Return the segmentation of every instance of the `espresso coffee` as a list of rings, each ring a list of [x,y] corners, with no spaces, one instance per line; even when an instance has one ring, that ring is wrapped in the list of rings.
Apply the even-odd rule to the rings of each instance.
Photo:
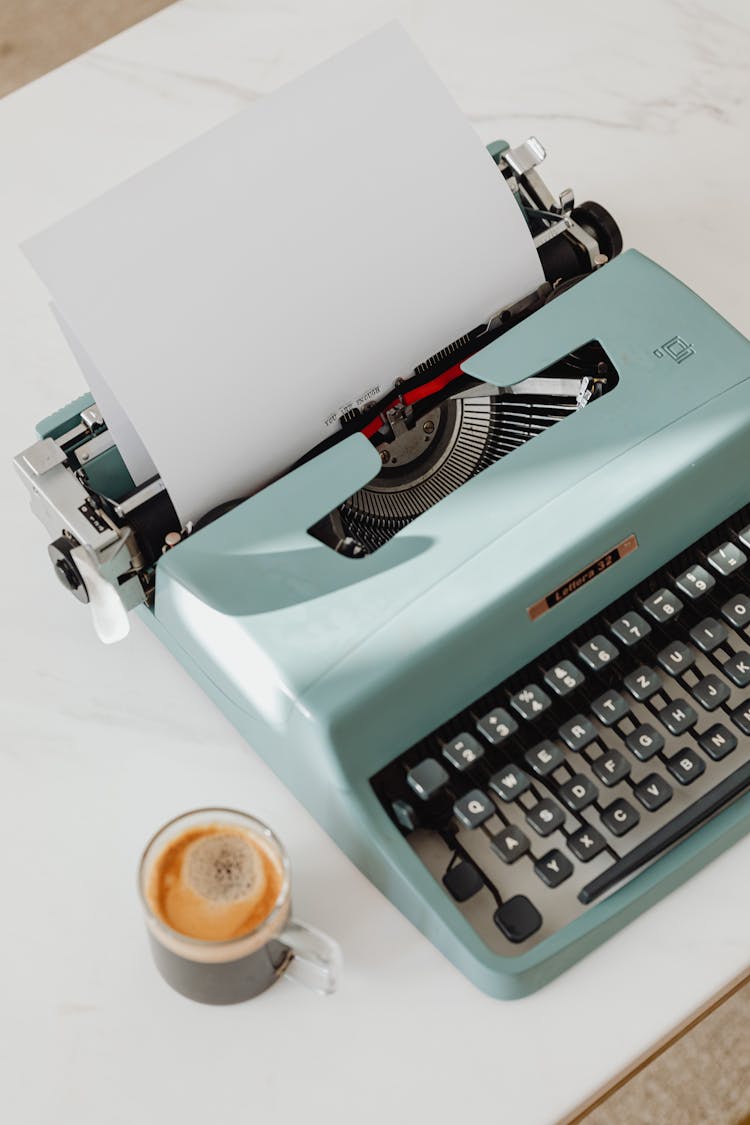
[[[139,886],[151,950],[157,967],[166,982],[186,997],[206,1004],[233,1004],[259,995],[285,974],[323,993],[334,991],[341,956],[335,941],[291,918],[290,865],[282,844],[268,827],[247,814],[232,809],[206,808],[183,814],[163,826],[148,843],[142,857],[139,872]]]
[[[251,933],[268,917],[277,902],[283,879],[283,873],[276,859],[260,839],[239,825],[215,823],[189,828],[168,843],[153,864],[147,895],[149,903],[156,917],[177,932],[192,938],[211,942],[232,940]]]

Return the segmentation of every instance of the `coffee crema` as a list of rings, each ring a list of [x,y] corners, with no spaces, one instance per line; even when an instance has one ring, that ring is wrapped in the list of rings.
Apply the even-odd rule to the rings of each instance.
[[[250,933],[266,919],[277,903],[283,881],[283,873],[277,860],[261,839],[239,825],[215,823],[190,828],[169,842],[154,862],[149,880],[147,899],[155,916],[178,933],[203,941],[225,941],[242,937]]]

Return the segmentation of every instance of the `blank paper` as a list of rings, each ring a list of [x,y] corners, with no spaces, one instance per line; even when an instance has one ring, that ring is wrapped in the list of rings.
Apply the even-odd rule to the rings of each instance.
[[[344,407],[386,393],[396,379],[497,310],[532,291],[544,278],[521,212],[478,137],[399,24],[387,26],[137,175],[35,238],[25,248],[83,354],[119,408],[108,421],[127,462],[136,442],[160,473],[182,520],[195,519],[220,502],[255,491],[333,431]],[[143,480],[143,464],[132,475]]]
[[[135,483],[140,484],[157,475],[158,471],[140,437],[101,374],[93,364],[74,333],[56,307],[51,304],[51,310],[79,366],[110,431],[116,436],[117,445]]]

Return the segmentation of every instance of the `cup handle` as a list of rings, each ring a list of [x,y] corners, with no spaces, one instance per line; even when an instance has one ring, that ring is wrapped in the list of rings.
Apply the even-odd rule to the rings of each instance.
[[[295,920],[290,920],[277,939],[288,948],[293,955],[285,971],[285,976],[289,977],[322,995],[333,993],[337,988],[341,965],[341,951],[337,943],[326,935],[312,927]]]

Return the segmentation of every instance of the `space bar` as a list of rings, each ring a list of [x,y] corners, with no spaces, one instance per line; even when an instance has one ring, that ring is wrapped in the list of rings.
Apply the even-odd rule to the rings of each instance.
[[[693,805],[681,813],[605,871],[582,888],[578,895],[579,902],[589,904],[680,840],[696,827],[708,819],[724,805],[737,796],[750,784],[750,760],[705,794]]]

